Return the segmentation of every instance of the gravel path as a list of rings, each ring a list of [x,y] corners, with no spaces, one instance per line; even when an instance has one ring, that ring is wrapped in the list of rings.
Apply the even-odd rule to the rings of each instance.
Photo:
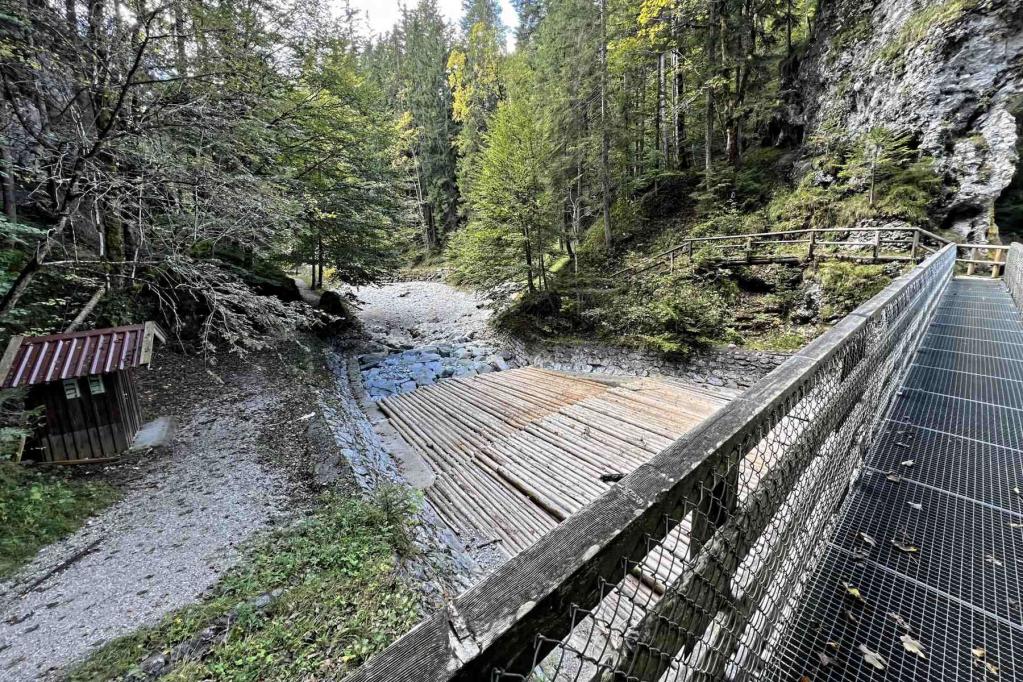
[[[475,295],[439,282],[407,282],[380,286],[359,288],[354,292],[363,304],[359,315],[369,332],[375,336],[384,336],[406,343],[419,345],[455,334],[484,336],[488,334],[487,323],[491,313]]]
[[[85,656],[103,642],[159,620],[165,613],[193,602],[239,557],[236,547],[257,530],[273,522],[289,506],[289,482],[262,462],[257,452],[257,422],[274,414],[274,395],[262,377],[255,373],[242,378],[241,388],[221,387],[211,400],[182,418],[170,448],[163,448],[140,460],[135,477],[126,484],[124,499],[94,518],[70,538],[45,548],[14,581],[0,584],[0,680],[7,682],[58,678],[57,670]]]

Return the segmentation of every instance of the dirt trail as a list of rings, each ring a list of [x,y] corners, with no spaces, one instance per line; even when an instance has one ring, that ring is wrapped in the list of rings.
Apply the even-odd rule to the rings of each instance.
[[[256,366],[227,378],[227,386],[218,386],[200,369],[190,387],[179,369],[167,367],[144,379],[144,385],[159,381],[163,390],[178,389],[163,405],[178,410],[177,429],[170,445],[141,458],[136,466],[121,464],[114,475],[125,477],[124,499],[89,521],[79,532],[42,550],[14,582],[0,584],[0,680],[7,682],[57,678],[62,667],[85,656],[103,642],[160,620],[165,613],[193,602],[238,560],[238,545],[286,512],[293,485],[261,457],[257,445],[259,426],[279,417],[277,399],[264,373]]]

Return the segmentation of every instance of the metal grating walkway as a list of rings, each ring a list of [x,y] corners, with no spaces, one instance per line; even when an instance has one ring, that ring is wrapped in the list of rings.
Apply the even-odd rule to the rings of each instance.
[[[810,578],[787,641],[782,645],[779,680],[836,681],[876,679],[903,680],[1023,680],[1023,406],[1023,319],[1000,281],[953,280],[942,299],[900,393],[865,461],[865,468],[845,504],[820,569]],[[906,650],[900,637],[907,634],[922,645],[925,658]],[[861,647],[884,658],[883,670],[869,665]],[[863,600],[851,596],[845,584],[858,588]]]

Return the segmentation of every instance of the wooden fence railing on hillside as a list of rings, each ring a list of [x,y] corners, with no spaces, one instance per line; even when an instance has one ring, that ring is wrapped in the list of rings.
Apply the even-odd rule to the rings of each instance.
[[[904,228],[819,228],[757,233],[688,238],[678,245],[636,264],[613,273],[612,277],[631,277],[664,266],[672,270],[678,264],[689,264],[696,260],[706,263],[739,265],[779,263],[796,264],[813,261],[841,260],[865,263],[918,262],[954,242],[923,229],[908,227]],[[956,262],[965,266],[966,275],[976,274],[978,267],[989,270],[992,277],[1001,277],[1007,246],[988,244],[956,244]],[[836,235],[847,235],[849,239],[839,239]]]

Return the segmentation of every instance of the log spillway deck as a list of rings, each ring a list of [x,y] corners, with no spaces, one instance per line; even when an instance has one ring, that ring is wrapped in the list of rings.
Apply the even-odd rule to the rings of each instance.
[[[619,477],[632,471],[723,406],[737,392],[702,388],[669,378],[599,378],[528,367],[466,378],[446,380],[410,393],[385,399],[378,405],[401,436],[432,468],[437,479],[425,490],[428,501],[452,528],[468,536],[495,542],[508,557],[518,553],[573,513],[606,491]]]
[[[862,475],[845,504],[820,567],[810,579],[781,652],[782,665],[778,680],[846,681],[851,680],[1023,680],[1023,368],[1023,320],[1002,282],[953,279],[938,307],[900,393],[864,463]],[[883,670],[868,660],[863,648],[882,657]],[[862,600],[850,595],[848,585],[858,590]]]

